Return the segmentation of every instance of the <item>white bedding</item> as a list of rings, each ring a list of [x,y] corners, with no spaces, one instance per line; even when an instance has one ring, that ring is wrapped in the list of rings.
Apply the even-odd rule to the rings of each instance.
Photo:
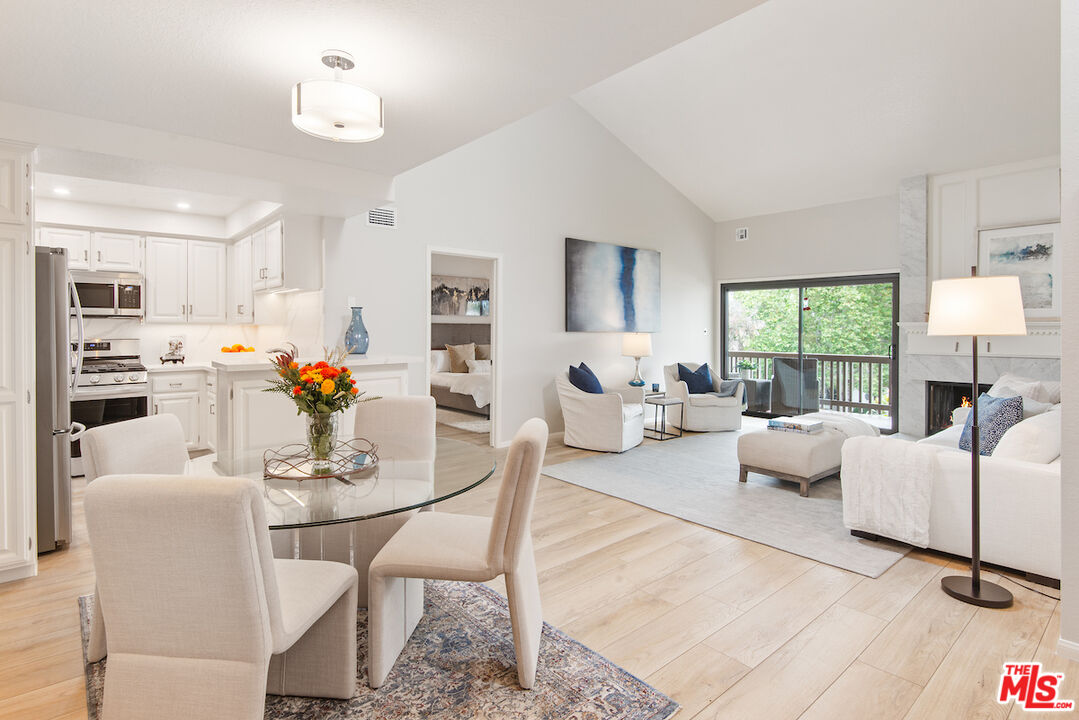
[[[486,407],[491,401],[491,374],[440,372],[431,372],[431,386],[444,387],[455,393],[472,396],[477,408]]]

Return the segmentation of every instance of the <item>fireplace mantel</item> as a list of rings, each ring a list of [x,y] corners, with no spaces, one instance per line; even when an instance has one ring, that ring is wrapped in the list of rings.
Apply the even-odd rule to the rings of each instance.
[[[1017,358],[1061,358],[1061,322],[1027,322],[1027,336],[1008,336],[986,337],[979,339],[979,355],[986,357]],[[899,327],[907,337],[906,352],[912,355],[963,356],[969,357],[971,350],[969,338],[952,336],[927,336],[927,322],[899,322]]]

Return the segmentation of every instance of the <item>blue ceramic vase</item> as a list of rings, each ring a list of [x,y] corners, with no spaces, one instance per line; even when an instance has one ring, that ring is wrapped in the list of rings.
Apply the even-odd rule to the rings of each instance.
[[[349,354],[354,354],[365,355],[369,347],[369,334],[367,329],[364,324],[362,314],[362,307],[351,307],[352,314],[350,323],[345,334],[345,348]]]

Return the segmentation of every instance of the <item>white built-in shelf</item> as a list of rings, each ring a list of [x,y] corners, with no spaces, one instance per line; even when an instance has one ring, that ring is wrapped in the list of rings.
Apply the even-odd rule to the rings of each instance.
[[[979,338],[979,354],[991,357],[1061,358],[1061,322],[1027,321],[1027,336],[999,336]],[[969,355],[971,351],[970,338],[965,336],[928,336],[926,322],[899,322],[899,327],[908,336],[907,353],[917,355]]]

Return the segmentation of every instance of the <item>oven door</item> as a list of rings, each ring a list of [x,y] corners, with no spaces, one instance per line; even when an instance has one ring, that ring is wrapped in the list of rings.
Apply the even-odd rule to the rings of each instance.
[[[147,416],[149,395],[147,385],[138,385],[85,388],[81,387],[77,388],[71,399],[71,419],[89,428]],[[81,441],[76,440],[72,444],[72,476],[79,476],[83,474],[81,454]]]

